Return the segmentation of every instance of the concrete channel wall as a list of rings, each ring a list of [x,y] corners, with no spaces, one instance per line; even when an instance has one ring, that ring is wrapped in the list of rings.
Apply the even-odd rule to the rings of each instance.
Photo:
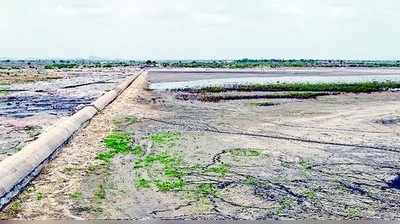
[[[98,113],[117,98],[125,89],[129,87],[136,78],[141,75],[142,71],[141,71],[131,76],[121,83],[114,89],[106,93],[90,105],[85,107],[70,117],[66,118],[50,128],[45,132],[36,140],[25,147],[20,151],[0,162],[0,210],[12,200],[17,195],[39,174],[41,170],[55,155],[58,150],[68,142],[77,131],[83,127]]]

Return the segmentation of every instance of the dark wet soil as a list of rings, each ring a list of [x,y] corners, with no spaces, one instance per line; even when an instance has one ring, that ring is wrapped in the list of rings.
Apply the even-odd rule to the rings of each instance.
[[[34,116],[35,114],[44,112],[52,115],[63,116],[67,116],[72,114],[78,107],[90,104],[94,99],[87,97],[71,97],[52,95],[33,95],[29,96],[12,96],[0,97],[0,116],[8,116],[18,118],[22,118]]]
[[[381,119],[379,119],[375,121],[377,124],[388,125],[388,126],[393,125],[400,125],[400,116],[388,116],[386,117],[385,117]]]
[[[394,188],[400,190],[400,174],[397,176],[392,180],[388,183],[388,185],[390,188]]]

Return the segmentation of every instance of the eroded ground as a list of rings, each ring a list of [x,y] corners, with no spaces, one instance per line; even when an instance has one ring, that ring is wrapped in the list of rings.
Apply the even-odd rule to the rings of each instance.
[[[374,218],[400,219],[400,187],[398,174],[400,154],[400,92],[385,92],[369,94],[344,94],[323,96],[307,99],[276,99],[224,100],[216,103],[177,99],[180,93],[143,91],[148,84],[141,77],[115,102],[91,122],[60,154],[21,196],[2,213],[3,217],[25,219],[64,218],[83,219],[93,218],[164,219],[280,219],[326,218],[333,219]]]

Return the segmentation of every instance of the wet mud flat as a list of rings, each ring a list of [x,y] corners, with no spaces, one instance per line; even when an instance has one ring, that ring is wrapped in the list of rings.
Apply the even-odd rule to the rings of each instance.
[[[92,122],[59,156],[19,198],[4,211],[3,216],[25,219],[60,218],[87,219],[99,218],[114,219],[179,219],[303,219],[308,218],[331,219],[347,219],[378,218],[399,220],[400,179],[398,175],[400,154],[400,93],[387,91],[375,93],[324,95],[307,98],[283,97],[233,99],[225,98],[211,102],[197,98],[183,99],[179,97],[187,92],[151,91],[145,85],[127,91],[120,99]],[[240,93],[232,91],[221,93],[217,96],[257,95],[262,93]],[[274,92],[265,94],[287,94]]]
[[[317,99],[297,100],[271,107],[258,107],[259,101],[234,101],[211,103],[180,101],[168,93],[155,93],[151,97],[157,99],[155,105],[161,112],[159,119],[140,118],[139,122],[121,129],[129,134],[143,150],[143,154],[116,157],[107,167],[109,174],[100,179],[104,198],[100,200],[98,218],[123,218],[144,219],[151,218],[174,219],[266,219],[337,218],[341,219],[370,218],[400,219],[399,209],[400,190],[398,184],[398,174],[400,154],[399,133],[399,93],[385,93],[318,97]],[[100,176],[94,175],[88,179],[82,190],[88,198],[94,196],[99,187],[92,184]]]
[[[129,70],[93,70],[71,70],[62,71],[49,71],[38,74],[37,72],[25,70],[15,71],[8,76],[2,74],[0,82],[3,80],[3,84],[0,89],[0,117],[1,121],[0,128],[0,161],[25,146],[27,142],[34,140],[44,129],[52,125],[59,118],[72,115],[77,110],[89,104],[105,92],[113,88],[129,74]]]

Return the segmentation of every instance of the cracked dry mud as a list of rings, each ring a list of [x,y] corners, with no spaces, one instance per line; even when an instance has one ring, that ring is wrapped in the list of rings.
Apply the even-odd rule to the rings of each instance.
[[[116,101],[89,124],[59,155],[21,196],[14,203],[20,203],[17,212],[9,212],[13,204],[2,215],[19,219],[65,218],[82,219],[94,218],[167,219],[292,219],[314,218],[337,219],[372,218],[400,219],[400,192],[398,179],[400,152],[400,103],[400,93],[388,92],[369,94],[345,94],[301,100],[273,99],[275,106],[260,107],[253,104],[264,100],[241,100],[210,103],[176,100],[174,93],[144,91],[146,81],[141,77]],[[128,134],[134,139],[134,144],[143,147],[144,155],[132,153],[117,155],[108,164],[95,159],[97,154],[106,151],[102,139],[114,129]],[[138,122],[114,122],[117,117],[133,116],[138,118]]]

